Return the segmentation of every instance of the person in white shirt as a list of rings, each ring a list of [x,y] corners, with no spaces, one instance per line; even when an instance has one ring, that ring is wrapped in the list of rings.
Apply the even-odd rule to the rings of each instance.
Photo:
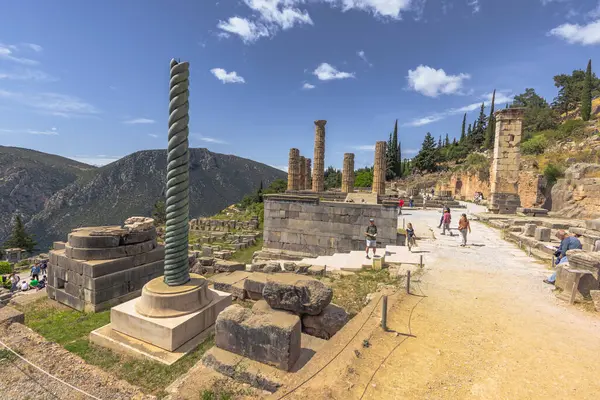
[[[29,289],[29,285],[27,281],[25,280],[24,279],[21,283],[21,291],[25,291]]]

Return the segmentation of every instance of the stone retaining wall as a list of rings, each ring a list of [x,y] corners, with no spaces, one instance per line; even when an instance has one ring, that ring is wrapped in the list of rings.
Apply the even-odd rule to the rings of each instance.
[[[317,196],[302,196],[274,195],[265,197],[264,235],[264,250],[279,250],[316,255],[330,255],[364,249],[365,245],[365,231],[370,218],[374,218],[378,229],[377,243],[379,248],[388,245],[397,245],[397,203],[393,202],[380,205],[328,202],[320,202]]]

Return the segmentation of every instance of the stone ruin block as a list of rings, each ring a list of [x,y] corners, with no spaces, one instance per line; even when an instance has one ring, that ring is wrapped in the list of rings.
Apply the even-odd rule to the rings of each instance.
[[[163,274],[164,262],[164,247],[156,243],[157,233],[151,219],[141,217],[128,220],[125,228],[116,226],[80,228],[73,230],[68,236],[68,240],[63,249],[52,250],[49,255],[47,292],[49,297],[79,311],[94,312],[100,311],[129,300],[140,295],[143,284]]]
[[[311,315],[319,315],[331,301],[333,296],[333,290],[316,279],[308,279],[291,275],[278,275],[278,276],[291,278],[267,280],[264,286],[262,292],[263,297],[270,306],[275,309],[290,311],[298,315],[308,314]]]
[[[539,241],[545,242],[549,242],[551,238],[551,230],[550,228],[540,227],[536,227],[534,235],[535,239]]]
[[[520,214],[527,216],[537,217],[542,216],[547,216],[548,214],[548,210],[541,208],[530,208],[518,207],[516,210],[517,213]]]
[[[312,315],[306,315],[302,316],[302,329],[306,334],[328,340],[338,332],[349,320],[349,316],[343,308],[330,302],[320,314],[314,316]]]
[[[537,226],[536,224],[525,224],[523,230],[524,235],[530,237],[534,237]]]
[[[217,347],[266,364],[272,365],[284,371],[289,371],[297,360],[300,354],[301,346],[301,323],[299,317],[285,312],[261,313],[255,313],[238,305],[231,305],[218,315],[215,325],[215,338]]]
[[[223,272],[244,271],[245,269],[245,264],[238,262],[234,261],[222,260],[218,260],[215,264],[215,270],[218,272]]]
[[[600,290],[591,290],[590,293],[594,306],[595,310],[598,312],[600,312]]]

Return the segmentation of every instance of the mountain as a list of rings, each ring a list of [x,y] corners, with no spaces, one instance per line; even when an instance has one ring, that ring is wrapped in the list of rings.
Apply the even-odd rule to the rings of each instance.
[[[41,249],[47,248],[54,240],[64,240],[71,229],[82,226],[87,226],[121,224],[126,218],[137,215],[150,216],[155,202],[164,198],[166,182],[166,150],[152,150],[136,152],[104,167],[95,169],[94,173],[81,177],[52,195],[46,202],[44,208],[25,224],[29,232],[34,233]],[[241,200],[243,196],[257,189],[262,181],[265,187],[277,178],[286,178],[285,172],[257,162],[231,155],[213,153],[203,148],[190,149],[190,217],[210,216],[228,206]]]
[[[58,156],[21,148],[0,146],[0,244],[5,240],[10,233],[13,218],[17,213],[22,215],[24,221],[28,221],[36,214],[43,210],[45,202],[55,193],[87,175],[94,173],[95,167],[66,158]]]

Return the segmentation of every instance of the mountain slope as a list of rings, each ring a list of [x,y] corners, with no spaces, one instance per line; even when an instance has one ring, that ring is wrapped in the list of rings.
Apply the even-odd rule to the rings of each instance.
[[[32,218],[27,224],[28,230],[35,233],[41,248],[47,246],[54,240],[64,240],[71,229],[80,226],[120,224],[128,217],[136,215],[150,215],[155,201],[164,198],[166,179],[166,150],[153,150],[136,152],[104,167],[97,169],[94,175],[75,182],[54,194],[48,201],[44,210]],[[261,181],[266,186],[275,179],[287,177],[285,173],[269,166],[250,160],[234,156],[214,153],[203,149],[190,149],[190,216],[195,217],[212,215],[231,204],[239,201],[245,195],[257,189]]]
[[[0,244],[10,233],[13,216],[18,213],[23,216],[24,221],[28,221],[32,216],[42,211],[46,201],[58,191],[79,179],[94,172],[96,167],[58,156],[21,148],[0,146]]]

